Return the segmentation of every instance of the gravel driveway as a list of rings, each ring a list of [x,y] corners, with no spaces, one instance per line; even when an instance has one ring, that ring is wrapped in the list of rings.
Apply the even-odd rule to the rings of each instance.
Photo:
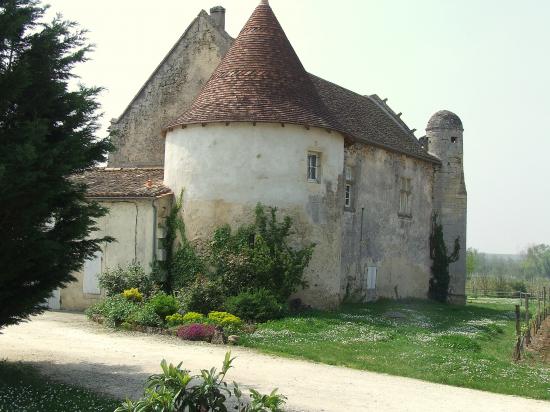
[[[149,375],[159,371],[159,363],[164,358],[173,363],[183,362],[184,367],[193,371],[214,366],[219,368],[228,347],[187,343],[171,337],[145,335],[136,333],[114,332],[87,321],[83,314],[48,312],[25,323],[4,329],[0,337],[0,357],[13,361],[31,362],[52,377],[122,398],[140,396],[144,382]],[[235,380],[244,387],[253,387],[265,393],[276,387],[287,396],[289,409],[300,411],[421,411],[472,412],[511,411],[550,412],[550,402],[538,401],[430,383],[412,379],[263,355],[243,348],[231,348],[236,360],[228,375],[228,381]]]

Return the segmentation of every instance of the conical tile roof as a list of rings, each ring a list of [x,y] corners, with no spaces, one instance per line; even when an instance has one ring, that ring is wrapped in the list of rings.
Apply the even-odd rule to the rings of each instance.
[[[166,129],[189,124],[238,121],[287,123],[325,128],[342,132],[342,128],[322,101],[315,86],[299,59],[271,8],[265,0],[255,10],[224,58],[195,100],[190,109],[168,125]]]

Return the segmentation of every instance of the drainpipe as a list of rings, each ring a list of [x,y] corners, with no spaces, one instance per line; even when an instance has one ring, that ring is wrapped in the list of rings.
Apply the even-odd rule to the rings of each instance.
[[[156,199],[155,197],[152,201],[153,215],[153,243],[152,241],[153,249],[153,261],[154,263],[157,259],[157,212]]]

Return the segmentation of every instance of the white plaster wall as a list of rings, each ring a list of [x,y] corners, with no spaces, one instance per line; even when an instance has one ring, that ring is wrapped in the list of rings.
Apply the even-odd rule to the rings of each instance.
[[[258,123],[255,127],[250,123],[193,125],[183,129],[175,129],[167,134],[165,145],[165,185],[169,186],[177,196],[184,189],[184,217],[189,239],[207,238],[216,227],[228,223],[234,227],[252,221],[255,205],[260,202],[267,206],[277,206],[282,212],[293,217],[297,234],[296,242],[313,242],[317,243],[306,277],[310,285],[308,289],[299,293],[306,303],[316,306],[333,306],[339,303],[341,236],[341,221],[343,209],[342,183],[344,139],[342,135],[315,128],[308,130],[302,126]],[[309,151],[321,153],[321,183],[308,183],[307,178],[307,155]]]
[[[102,252],[101,271],[119,266],[125,266],[133,261],[139,262],[148,272],[153,259],[153,249],[156,245],[154,230],[154,210],[152,204],[153,199],[110,201],[99,202],[109,210],[108,214],[98,220],[97,225],[99,230],[91,235],[97,238],[105,236],[115,237],[116,241],[102,245]],[[101,295],[83,293],[83,284],[84,274],[82,270],[72,274],[77,280],[61,290],[61,309],[80,310],[87,308],[101,297]],[[164,204],[166,200],[156,200],[157,210],[161,211],[166,208]]]
[[[433,176],[433,165],[427,162],[366,145],[356,144],[346,149],[346,165],[351,167],[353,172],[353,196],[352,208],[344,213],[342,270],[342,294],[347,293],[352,300],[370,300],[378,297],[399,298],[409,297],[426,298],[429,285],[430,272],[429,241],[431,225]],[[411,217],[399,217],[400,177],[411,178]],[[366,288],[368,266],[378,267],[376,290],[369,292]]]

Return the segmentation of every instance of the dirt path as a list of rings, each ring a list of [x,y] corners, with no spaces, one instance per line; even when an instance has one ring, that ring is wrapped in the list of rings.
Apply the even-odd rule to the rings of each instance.
[[[194,371],[220,365],[227,348],[203,344],[186,343],[171,337],[151,336],[140,334],[113,332],[89,322],[80,314],[49,312],[23,324],[5,329],[0,337],[0,357],[13,361],[23,361],[35,363],[46,373],[56,378],[120,397],[135,397],[140,396],[143,384],[149,374],[158,372],[160,361],[164,358],[175,363],[182,361],[185,367]],[[228,380],[266,392],[277,386],[287,397],[289,409],[299,411],[396,411],[497,412],[511,411],[550,412],[550,402],[538,401],[430,383],[417,380],[263,355],[243,348],[233,348],[233,355],[238,357],[228,375]]]
[[[548,317],[542,324],[538,334],[534,339],[531,349],[539,353],[542,358],[544,362],[550,364],[550,317]]]

